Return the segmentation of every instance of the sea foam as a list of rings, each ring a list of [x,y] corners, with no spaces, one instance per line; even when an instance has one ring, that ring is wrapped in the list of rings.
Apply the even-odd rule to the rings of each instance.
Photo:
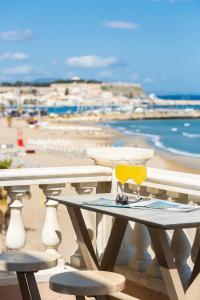
[[[175,154],[180,155],[187,156],[191,157],[200,158],[200,154],[191,153],[186,151],[180,150],[170,147],[165,146],[163,142],[161,141],[161,137],[158,135],[143,133],[139,133],[132,131],[128,130],[124,130],[124,132],[126,135],[130,135],[135,136],[145,137],[156,147]]]
[[[200,134],[195,134],[197,133],[193,134],[193,133],[182,132],[182,135],[187,137],[190,138],[200,138]]]

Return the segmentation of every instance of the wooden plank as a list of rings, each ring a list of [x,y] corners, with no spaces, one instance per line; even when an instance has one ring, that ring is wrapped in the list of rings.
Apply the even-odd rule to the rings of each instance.
[[[112,194],[98,194],[94,195],[89,195],[69,196],[65,196],[49,197],[49,199],[55,200],[64,205],[69,206],[81,208],[92,211],[96,212],[101,213],[115,217],[119,217],[123,218],[146,225],[146,226],[155,227],[168,230],[168,229],[183,228],[193,228],[200,227],[200,209],[195,211],[189,212],[175,212],[163,210],[137,209],[111,207],[93,206],[87,206],[82,202],[87,201],[93,201],[98,199],[102,197],[110,199],[114,199],[113,198]]]
[[[116,261],[120,248],[126,229],[127,228],[128,220],[125,219],[115,218],[112,228],[110,236],[104,253],[101,264],[100,269],[103,270],[112,271]]]
[[[152,242],[156,257],[160,267],[166,287],[171,300],[186,300],[186,296],[183,287],[177,268],[174,261],[172,253],[167,236],[167,233],[163,230],[149,227],[148,229]]]
[[[99,269],[99,265],[93,246],[91,242],[85,222],[80,209],[79,208],[71,207],[67,206],[68,212],[74,229],[77,237],[77,241],[78,243],[84,259],[87,269],[92,270]]]

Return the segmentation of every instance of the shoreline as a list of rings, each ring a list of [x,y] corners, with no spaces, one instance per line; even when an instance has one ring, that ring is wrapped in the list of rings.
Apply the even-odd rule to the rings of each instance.
[[[108,114],[92,114],[92,113],[84,115],[68,115],[70,116],[62,115],[57,115],[56,119],[61,123],[65,122],[69,122],[74,123],[81,122],[85,123],[85,122],[89,123],[100,122],[123,121],[148,120],[165,120],[172,119],[170,120],[192,119],[200,119],[200,110],[195,110],[191,112],[187,112],[183,110],[171,110],[167,111],[161,111],[139,112],[135,112],[130,114],[128,113],[118,114],[120,113],[114,114],[116,113]],[[55,117],[47,117],[53,122]]]
[[[148,162],[148,166],[163,169],[161,168],[177,171],[198,174],[200,174],[200,160],[198,164],[197,163],[197,158],[191,157],[190,156],[178,155],[168,152],[170,151],[160,149],[149,142],[148,139],[143,136],[139,137],[138,135],[126,135],[125,133],[121,132],[116,129],[112,128],[113,131],[116,131],[116,142],[119,138],[124,145],[132,147],[150,148],[154,149],[155,153],[155,155],[153,159],[152,159]]]
[[[98,122],[97,126],[99,126],[105,130],[105,128],[111,130],[113,133],[115,144],[121,144],[128,147],[134,147],[149,148],[154,149],[155,153],[154,157],[148,162],[148,166],[162,169],[166,169],[176,171],[191,173],[196,174],[200,174],[200,159],[194,157],[181,155],[182,154],[175,154],[163,149],[157,147],[149,142],[147,137],[142,136],[134,135],[134,132],[132,135],[128,135],[112,127],[106,127]]]
[[[95,163],[86,156],[86,149],[94,147],[127,146],[134,146],[146,148],[151,148],[155,150],[155,156],[152,160],[148,162],[148,166],[163,169],[170,169],[175,171],[190,172],[188,173],[200,174],[200,160],[187,156],[173,154],[156,147],[149,142],[147,138],[140,136],[128,135],[112,127],[106,127],[100,122],[87,123],[79,121],[80,122],[71,122],[66,120],[54,122],[49,121],[46,127],[32,128],[28,127],[24,120],[15,119],[11,128],[8,127],[5,119],[1,119],[0,124],[0,133],[1,139],[0,144],[8,144],[12,143],[15,150],[21,150],[16,147],[17,129],[21,129],[23,131],[23,135],[27,149],[32,148],[26,144],[28,139],[39,140],[62,140],[55,151],[47,149],[36,149],[36,154],[27,154],[23,157],[20,156],[15,159],[19,163],[14,166],[34,166],[38,167],[45,166],[84,165],[93,164]],[[66,141],[65,140],[69,142],[69,149],[59,149],[59,146],[62,147],[62,141]],[[54,130],[50,130],[52,126],[54,126]],[[25,147],[20,149],[24,151]]]

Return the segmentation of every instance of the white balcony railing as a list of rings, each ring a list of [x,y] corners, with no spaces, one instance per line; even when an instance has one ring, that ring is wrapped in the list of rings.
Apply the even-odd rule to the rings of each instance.
[[[118,187],[117,183],[112,174],[112,169],[108,167],[98,166],[77,166],[75,167],[41,168],[27,169],[5,170],[0,171],[0,186],[7,190],[11,203],[10,207],[11,213],[9,225],[6,234],[5,242],[8,249],[14,251],[22,249],[26,242],[26,232],[23,221],[22,215],[23,205],[27,205],[22,196],[33,186],[38,186],[47,198],[50,195],[58,195],[61,193],[74,194],[110,192],[117,193]],[[153,248],[151,248],[149,236],[145,226],[138,224],[130,223],[121,247],[116,268],[120,272],[124,273],[129,280],[135,281],[158,290],[163,290],[163,284],[157,263],[154,258]],[[198,204],[200,200],[200,175],[169,171],[160,169],[148,168],[148,179],[142,187],[142,192],[146,195],[151,194],[159,198],[187,203],[192,202]],[[181,276],[186,280],[190,271],[195,253],[196,246],[199,241],[198,234],[192,230],[181,230],[179,229],[173,232],[169,230],[169,235]],[[42,242],[46,251],[57,252],[59,257],[59,269],[64,268],[64,261],[61,254],[58,249],[61,243],[62,237],[57,211],[58,209],[58,203],[49,199],[46,203],[46,215],[43,227],[41,231]],[[91,237],[95,243],[100,258],[104,250],[109,234],[109,230],[112,225],[112,218],[107,216],[100,218],[98,214],[92,213],[84,212]],[[67,263],[79,267],[84,267],[84,263],[80,252],[76,244],[75,251],[68,253]],[[63,234],[67,236],[68,244],[77,243],[74,235],[68,234],[68,227]],[[126,191],[130,193],[134,192],[135,186],[129,181],[126,186]],[[192,257],[190,257],[190,251],[192,248]],[[5,283],[2,278],[1,284]],[[65,249],[66,252],[71,250]]]

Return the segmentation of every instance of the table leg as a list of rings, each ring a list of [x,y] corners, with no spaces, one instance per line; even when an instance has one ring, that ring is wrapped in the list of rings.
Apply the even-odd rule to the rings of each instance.
[[[99,263],[89,236],[87,228],[82,214],[80,208],[67,206],[68,212],[75,232],[77,237],[77,241],[81,250],[87,269],[92,270],[99,269]]]
[[[188,300],[192,299],[195,300],[200,298],[199,296],[200,294],[200,248],[199,248],[194,265],[194,266],[189,283],[188,288],[186,293],[187,297]]]
[[[177,268],[175,264],[172,252],[169,243],[166,231],[162,229],[155,228],[149,227],[148,229],[152,242],[157,260],[159,264],[163,277],[169,296],[171,300],[186,300],[187,298],[185,293],[183,287]]]
[[[32,298],[30,299],[35,300],[41,300],[40,294],[38,288],[35,278],[34,273],[31,272],[27,272],[26,275],[27,280],[29,287],[30,293]]]
[[[127,220],[120,218],[115,218],[112,228],[110,236],[104,253],[103,256],[100,268],[102,270],[112,271],[116,261],[121,245],[128,223],[128,220]]]
[[[26,274],[22,272],[17,272],[17,277],[22,297],[23,300],[32,300],[32,299],[29,288],[28,283],[26,278]]]
[[[90,239],[86,225],[82,214],[80,208],[74,207],[69,207],[68,205],[67,209],[74,229],[76,234],[78,243],[85,261],[87,269],[99,269],[103,270],[112,271],[124,236],[127,226],[128,222],[129,221],[121,218],[115,218],[114,223],[112,227],[111,233],[103,256],[101,266],[99,264],[97,257]]]

